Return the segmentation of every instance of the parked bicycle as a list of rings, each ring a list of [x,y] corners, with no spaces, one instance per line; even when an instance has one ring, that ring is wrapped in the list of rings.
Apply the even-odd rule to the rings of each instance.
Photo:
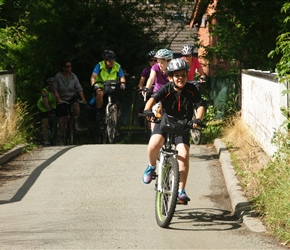
[[[122,82],[116,80],[112,80],[108,81],[96,81],[94,85],[99,85],[97,84],[102,83],[104,87],[104,93],[108,96],[107,103],[104,110],[104,114],[97,118],[98,127],[97,136],[97,141],[101,143],[108,143],[112,144],[115,142],[117,131],[118,117],[118,113],[117,104],[112,102],[112,95],[117,95],[121,88],[120,87],[123,82]]]
[[[157,224],[161,227],[164,228],[168,227],[173,217],[177,204],[187,205],[187,201],[178,200],[179,174],[178,153],[173,143],[173,139],[174,135],[171,133],[166,133],[164,143],[160,151],[156,168],[156,171],[151,179],[156,179],[155,186],[156,195],[155,200],[155,215]],[[160,123],[161,119],[159,118],[155,118],[154,123]],[[193,121],[188,121],[188,127],[192,128]],[[142,117],[146,117],[146,114],[138,114]],[[202,122],[198,122],[199,126],[204,126]],[[196,120],[193,122],[197,122]]]

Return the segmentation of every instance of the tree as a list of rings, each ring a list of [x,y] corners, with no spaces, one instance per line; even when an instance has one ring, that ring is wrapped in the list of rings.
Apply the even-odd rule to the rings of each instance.
[[[283,23],[283,31],[278,37],[276,43],[276,48],[269,53],[269,57],[272,58],[276,55],[280,55],[280,59],[278,62],[276,66],[276,70],[281,81],[290,81],[290,16],[289,18],[290,3],[288,2],[283,5],[283,6],[281,10],[282,13],[288,14]]]
[[[252,68],[264,70],[269,70],[273,71],[275,67],[278,58],[269,59],[267,55],[275,46],[275,40],[281,31],[283,16],[280,12],[281,6],[285,1],[243,0],[232,1],[230,0],[219,0],[214,13],[209,19],[211,33],[210,35],[217,38],[216,44],[212,47],[207,46],[205,56],[208,61],[212,61],[216,57],[220,63],[216,66],[219,72],[226,73],[221,70],[222,62],[230,63],[234,71],[238,72],[243,68]],[[212,22],[214,20],[217,22]]]
[[[73,69],[85,87],[89,87],[89,80],[93,67],[101,58],[102,50],[107,49],[114,50],[122,67],[131,74],[139,74],[145,62],[145,55],[151,50],[170,45],[170,41],[159,41],[159,33],[167,29],[167,25],[157,27],[157,16],[166,20],[170,17],[166,10],[161,6],[150,7],[145,0],[139,1],[114,0],[110,1],[102,0],[87,0],[81,1],[73,0],[69,1],[63,0],[42,0],[36,1],[6,0],[0,11],[1,18],[0,23],[0,37],[2,41],[0,49],[1,60],[0,69],[14,69],[17,77],[16,93],[19,98],[27,101],[33,106],[36,102],[42,83],[48,77],[59,71],[59,61],[66,57],[73,60]]]

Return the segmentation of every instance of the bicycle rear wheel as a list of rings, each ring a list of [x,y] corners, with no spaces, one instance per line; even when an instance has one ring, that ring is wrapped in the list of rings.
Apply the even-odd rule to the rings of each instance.
[[[74,121],[73,117],[69,117],[67,122],[66,133],[66,144],[69,145],[74,145],[75,141],[75,132]]]
[[[168,227],[171,221],[174,214],[177,202],[178,193],[179,177],[179,173],[178,162],[174,157],[170,156],[165,160],[162,173],[162,176],[158,176],[158,178],[162,178],[161,182],[162,189],[161,191],[157,190],[156,192],[155,207],[155,214],[157,223],[160,227],[164,228]]]
[[[117,119],[117,110],[114,105],[115,104],[108,104],[107,107],[106,111],[107,111],[106,131],[107,137],[109,143],[112,144],[115,142],[116,133]]]
[[[201,129],[197,128],[193,128],[195,129],[191,129],[191,134],[192,140],[195,145],[199,145],[201,142],[202,133]]]

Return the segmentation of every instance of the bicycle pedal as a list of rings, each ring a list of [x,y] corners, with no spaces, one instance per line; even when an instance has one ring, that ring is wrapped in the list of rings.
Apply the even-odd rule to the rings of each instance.
[[[155,180],[158,176],[155,172],[152,176],[152,179]]]
[[[177,205],[188,205],[188,201],[180,200],[178,198],[177,203]]]

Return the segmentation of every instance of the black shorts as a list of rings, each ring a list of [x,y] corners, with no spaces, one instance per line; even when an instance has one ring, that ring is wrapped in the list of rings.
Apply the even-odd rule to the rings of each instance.
[[[40,112],[39,115],[39,119],[41,120],[47,118],[48,120],[49,116],[49,112]]]
[[[174,144],[177,145],[181,143],[188,145],[190,148],[190,135],[189,131],[184,135],[182,136],[174,135],[173,141],[174,139]],[[161,131],[160,126],[160,124],[158,123],[156,124],[155,124],[152,134],[152,135],[156,134],[160,134],[161,135],[165,138],[166,138],[166,133]]]

